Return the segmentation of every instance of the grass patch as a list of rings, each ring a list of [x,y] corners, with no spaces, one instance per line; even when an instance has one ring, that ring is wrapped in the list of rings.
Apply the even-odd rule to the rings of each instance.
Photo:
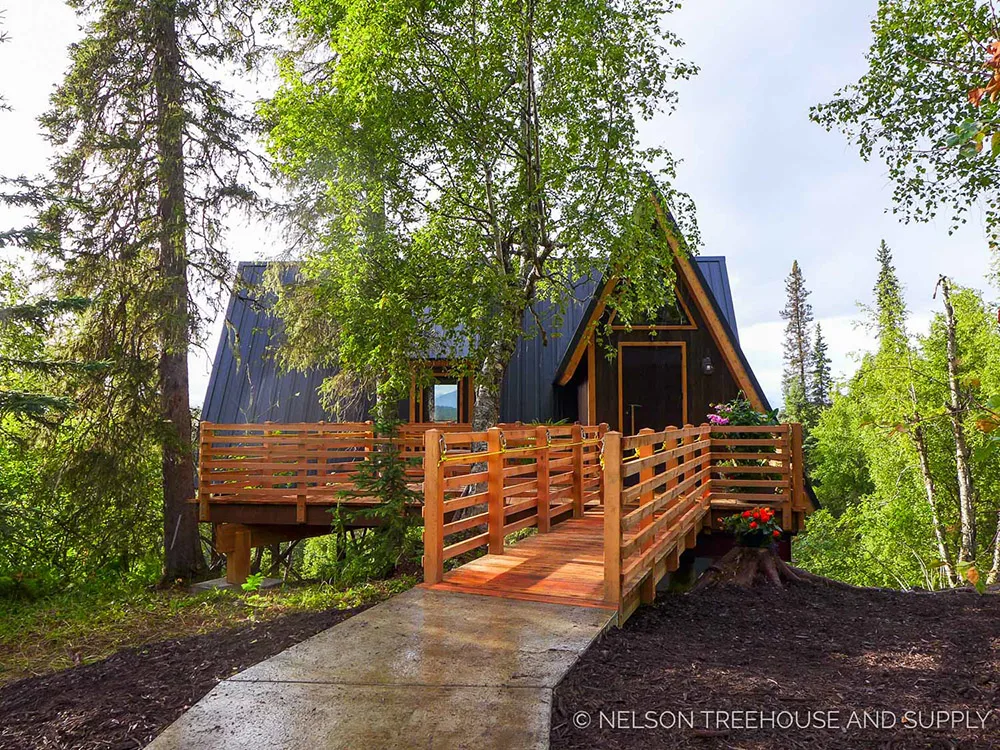
[[[122,649],[170,639],[196,635],[275,618],[291,612],[349,608],[382,601],[413,586],[417,582],[415,576],[400,576],[389,580],[369,582],[348,587],[338,587],[322,583],[305,584],[247,594],[218,590],[194,594],[181,590],[154,590],[143,587],[124,587],[117,590],[73,591],[30,602],[0,600],[0,684],[101,660]]]

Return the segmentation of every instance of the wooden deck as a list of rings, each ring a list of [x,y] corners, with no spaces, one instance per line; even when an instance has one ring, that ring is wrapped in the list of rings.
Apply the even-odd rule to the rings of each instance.
[[[532,536],[504,549],[504,554],[488,554],[446,573],[442,582],[426,586],[433,589],[484,595],[513,599],[616,609],[615,605],[606,602],[604,595],[603,518],[599,512],[588,512],[585,517],[567,520],[555,526],[551,532]]]

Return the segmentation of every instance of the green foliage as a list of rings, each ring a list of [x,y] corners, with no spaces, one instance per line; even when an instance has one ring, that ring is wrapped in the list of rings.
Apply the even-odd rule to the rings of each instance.
[[[811,359],[810,381],[808,399],[815,409],[820,411],[829,407],[831,403],[833,384],[831,370],[831,360],[828,355],[828,348],[822,333],[821,325],[817,322],[815,330],[815,339]]]
[[[812,354],[811,332],[810,327],[813,321],[812,307],[807,301],[810,293],[805,284],[801,269],[795,260],[785,282],[786,294],[786,303],[780,314],[782,320],[786,321],[783,355],[785,368],[783,372],[782,387],[786,414],[791,409],[791,416],[785,417],[791,421],[809,421],[803,419],[808,401],[809,381],[808,377]]]
[[[797,535],[793,543],[793,558],[796,564],[814,573],[844,581],[855,585],[894,588],[940,588],[944,583],[938,571],[927,519],[922,507],[911,497],[894,495],[887,498],[867,497],[838,516],[823,507],[808,518],[806,533]]]
[[[832,407],[821,414],[813,431],[810,455],[814,488],[825,510],[807,521],[807,532],[796,546],[796,556],[813,571],[864,585],[937,587],[950,584],[943,567],[957,558],[960,528],[955,442],[950,423],[945,315],[936,314],[927,333],[912,340],[905,329],[907,314],[889,252],[884,243],[879,251],[880,273],[874,290],[875,304],[867,310],[867,323],[879,336],[878,350],[865,356],[856,375],[834,397]],[[969,405],[964,427],[973,454],[971,470],[979,496],[976,508],[980,551],[978,569],[989,579],[995,577],[997,513],[1000,508],[1000,464],[984,446],[991,442],[990,433],[976,429],[993,400],[1000,394],[1000,336],[995,313],[973,290],[956,289],[951,297],[957,323],[956,343],[960,358],[960,403]]]
[[[258,572],[258,573],[249,574],[246,581],[241,584],[241,589],[246,593],[254,593],[260,590],[265,577],[263,573]]]
[[[813,487],[821,506],[838,516],[849,506],[857,504],[864,497],[873,492],[874,486],[869,472],[865,444],[858,439],[864,419],[863,408],[857,399],[835,393],[831,407],[822,413],[811,433],[813,440],[809,454],[812,469],[810,475],[813,482]]]
[[[994,156],[1000,152],[1000,138],[995,138],[1000,104],[985,97],[977,109],[969,93],[985,84],[991,73],[986,69],[987,45],[999,38],[992,4],[973,0],[881,0],[872,26],[873,40],[866,58],[869,67],[857,82],[837,91],[833,99],[810,110],[812,119],[828,129],[840,128],[856,146],[865,160],[876,154],[886,163],[894,188],[893,211],[906,219],[929,221],[943,208],[950,212],[953,227],[965,222],[971,205],[984,205],[988,230],[995,235],[1000,217],[997,188],[1000,166]],[[989,148],[982,147],[989,136]]]
[[[366,389],[409,390],[415,361],[432,352],[476,373],[477,412],[498,411],[499,383],[522,327],[523,313],[543,298],[565,307],[574,285],[594,272],[628,277],[613,301],[623,321],[660,308],[672,294],[672,255],[650,201],[649,165],[662,165],[655,177],[693,247],[698,241],[689,199],[669,187],[675,164],[666,150],[639,146],[639,122],[674,104],[673,80],[690,76],[696,69],[672,56],[681,41],[663,27],[673,0],[568,3],[552,0],[414,3],[410,0],[313,2],[291,2],[303,52],[282,61],[282,87],[263,108],[272,153],[297,194],[295,217],[310,247],[295,288],[283,290],[278,310],[288,323],[289,346],[282,355],[293,367],[333,363],[349,374],[332,385],[340,396]],[[555,321],[534,320],[542,332]]]
[[[720,425],[756,426],[775,425],[779,424],[778,417],[778,410],[772,410],[768,412],[757,412],[748,399],[741,393],[738,397],[726,403],[712,405],[714,411],[707,416],[710,423]]]

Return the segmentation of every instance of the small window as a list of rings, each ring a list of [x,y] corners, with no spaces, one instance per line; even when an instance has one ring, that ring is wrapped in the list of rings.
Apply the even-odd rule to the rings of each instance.
[[[438,378],[434,384],[425,388],[422,393],[424,422],[459,422],[459,380]]]

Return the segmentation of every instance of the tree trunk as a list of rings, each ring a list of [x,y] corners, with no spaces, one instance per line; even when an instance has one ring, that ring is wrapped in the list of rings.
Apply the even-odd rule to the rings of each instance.
[[[176,26],[176,0],[163,0],[154,6],[156,43],[153,73],[157,108],[156,128],[159,236],[159,273],[163,287],[159,326],[161,352],[158,370],[162,426],[162,466],[164,505],[164,582],[195,578],[204,572],[205,565],[199,537],[197,509],[190,501],[195,497],[191,418],[188,373],[189,322],[186,241],[186,202],[183,141],[185,120],[180,48]]]
[[[513,325],[512,321],[520,322],[524,311],[511,308],[505,312],[509,319],[500,323],[501,330],[509,331],[511,335],[492,344],[476,373],[474,385],[475,395],[472,418],[472,430],[483,431],[496,425],[500,421],[501,391],[504,376],[510,360],[515,352],[520,331],[520,325]]]
[[[977,555],[977,542],[975,508],[975,490],[971,473],[968,450],[962,420],[966,409],[962,406],[959,388],[958,357],[956,338],[956,323],[950,297],[950,282],[943,275],[939,280],[946,316],[948,382],[949,386],[949,417],[954,435],[961,527],[960,562],[974,562]]]
[[[1000,510],[997,513],[997,523],[996,530],[993,541],[993,560],[991,569],[987,577],[987,584],[990,585],[996,584],[1000,575]]]
[[[920,469],[924,484],[927,501],[930,509],[936,544],[944,573],[949,586],[956,586],[956,579],[948,552],[936,505],[936,493],[934,480],[930,470],[927,448],[922,428],[918,422],[913,429],[913,439],[917,452]],[[919,414],[915,413],[915,419],[919,421]]]

